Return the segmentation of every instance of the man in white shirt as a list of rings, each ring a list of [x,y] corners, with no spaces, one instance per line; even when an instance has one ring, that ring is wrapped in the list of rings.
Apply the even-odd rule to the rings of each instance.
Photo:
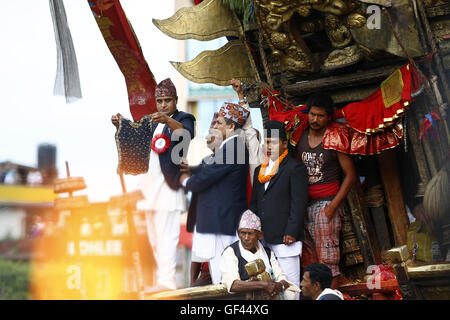
[[[152,145],[148,172],[141,177],[140,186],[146,199],[138,203],[138,209],[145,211],[148,235],[157,265],[157,286],[149,290],[156,291],[171,289],[176,289],[175,273],[176,269],[176,249],[179,241],[180,229],[180,214],[186,210],[186,199],[184,191],[179,182],[181,160],[187,153],[187,147],[194,136],[194,129],[195,119],[193,115],[177,110],[177,91],[171,80],[167,78],[158,84],[155,90],[156,106],[158,111],[152,115]],[[183,148],[173,148],[181,143],[184,143]],[[112,116],[113,123],[117,123],[117,116]],[[179,153],[174,150],[181,149]]]
[[[263,290],[263,297],[270,299],[281,293],[284,299],[295,299],[295,292],[299,292],[299,288],[287,280],[280,267],[274,253],[269,248],[264,248],[260,241],[263,235],[261,228],[261,222],[258,216],[249,210],[246,210],[243,214],[240,220],[238,231],[239,240],[235,242],[225,249],[223,253],[220,265],[220,269],[222,277],[222,283],[226,285],[229,292],[249,292],[259,290]],[[246,281],[250,279],[244,264],[261,259],[264,263],[266,272],[271,276],[271,280],[251,281]]]

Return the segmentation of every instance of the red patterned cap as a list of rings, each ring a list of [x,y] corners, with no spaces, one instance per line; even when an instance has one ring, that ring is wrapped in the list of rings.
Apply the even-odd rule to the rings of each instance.
[[[155,98],[168,96],[177,97],[177,94],[175,86],[169,77],[159,83],[156,87],[155,92]]]
[[[242,126],[244,125],[250,113],[248,110],[236,104],[225,102],[221,107],[219,111],[219,116],[229,119],[235,122],[240,124]]]

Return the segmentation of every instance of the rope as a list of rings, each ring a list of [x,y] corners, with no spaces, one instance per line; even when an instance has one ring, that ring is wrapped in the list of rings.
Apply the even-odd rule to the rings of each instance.
[[[272,77],[270,71],[270,70],[266,57],[263,47],[263,36],[261,32],[259,34],[258,42],[260,54],[265,72],[267,81],[270,89],[273,91],[274,89]]]

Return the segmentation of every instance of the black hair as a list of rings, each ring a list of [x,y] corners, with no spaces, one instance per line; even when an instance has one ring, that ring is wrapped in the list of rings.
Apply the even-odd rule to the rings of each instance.
[[[325,94],[312,94],[308,99],[306,103],[308,110],[309,111],[311,107],[316,106],[314,107],[324,108],[329,116],[333,115],[334,111],[334,103],[332,99],[329,95]]]
[[[279,138],[282,142],[287,141],[287,137],[284,123],[279,121],[272,120],[268,120],[265,124],[265,138]]]
[[[309,272],[309,277],[311,281],[312,285],[313,284],[319,281],[320,287],[323,290],[327,288],[330,288],[332,281],[333,278],[331,270],[326,265],[318,263],[312,263],[306,267],[304,273]]]
[[[243,126],[237,122],[234,121],[228,118],[224,117],[226,124],[229,125],[234,124],[235,126],[235,130],[241,129]]]

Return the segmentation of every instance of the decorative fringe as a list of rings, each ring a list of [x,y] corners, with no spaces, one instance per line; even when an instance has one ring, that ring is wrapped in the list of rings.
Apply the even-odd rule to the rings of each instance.
[[[66,103],[70,103],[82,98],[77,61],[75,52],[70,31],[68,24],[64,5],[62,0],[49,0],[50,9],[54,28],[55,38],[57,50],[57,69],[53,93],[56,95],[64,95],[66,99]]]

